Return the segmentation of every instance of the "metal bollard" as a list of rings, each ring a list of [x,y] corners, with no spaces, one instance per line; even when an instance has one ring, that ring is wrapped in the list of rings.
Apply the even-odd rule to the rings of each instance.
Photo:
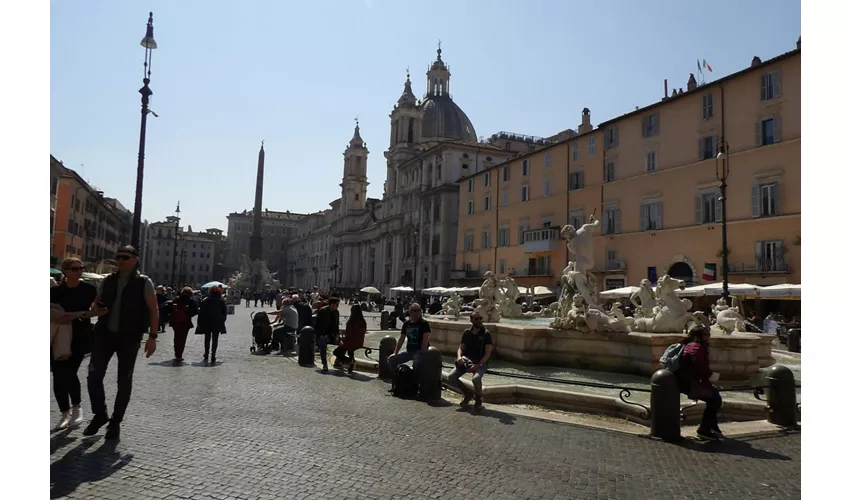
[[[797,427],[797,406],[795,382],[794,376],[790,369],[781,365],[774,365],[768,369],[766,379],[768,387],[767,394],[768,422],[781,427],[792,428]]]
[[[434,401],[441,398],[442,384],[442,356],[438,348],[433,346],[429,346],[428,350],[420,355],[419,370],[419,396],[424,401]]]
[[[300,366],[310,367],[315,366],[315,336],[314,329],[310,326],[304,326],[301,331],[298,340],[298,362]]]
[[[378,377],[381,379],[390,379],[393,375],[387,362],[387,358],[394,352],[397,342],[395,338],[391,336],[385,336],[380,340],[378,367]]]
[[[381,312],[380,317],[380,329],[383,330],[388,330],[389,328],[389,312],[385,310]]]
[[[681,440],[680,399],[679,385],[676,375],[671,371],[663,368],[656,371],[651,378],[651,397],[650,410],[651,430],[650,435],[668,442]]]
[[[787,345],[788,351],[796,353],[801,353],[801,329],[793,328],[788,331],[787,341]]]

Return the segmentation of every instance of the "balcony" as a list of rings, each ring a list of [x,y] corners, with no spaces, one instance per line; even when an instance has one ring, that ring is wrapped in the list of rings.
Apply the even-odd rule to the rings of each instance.
[[[752,264],[748,263],[740,264],[730,264],[728,270],[729,274],[746,275],[744,274],[753,275],[786,274],[790,273],[790,266],[782,259],[770,259],[762,258],[755,260]]]
[[[626,261],[619,259],[613,259],[605,261],[605,272],[621,272],[627,270]]]
[[[455,269],[450,271],[450,279],[454,280],[473,279],[477,278],[481,278],[481,273],[477,270],[471,270]]]
[[[513,276],[518,277],[552,277],[551,269],[541,267],[537,267],[530,267],[527,269],[519,269],[513,271]]]
[[[544,228],[542,229],[531,230],[523,232],[524,248],[524,253],[532,253],[551,252],[556,251],[561,241],[559,228]]]

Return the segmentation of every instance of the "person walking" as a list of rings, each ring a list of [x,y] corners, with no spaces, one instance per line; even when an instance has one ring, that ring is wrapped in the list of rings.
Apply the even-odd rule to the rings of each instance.
[[[220,334],[226,334],[226,329],[225,324],[227,317],[227,308],[222,296],[222,290],[217,287],[212,287],[209,291],[209,297],[201,303],[198,319],[198,327],[195,334],[204,334],[204,351],[203,360],[204,364],[210,364],[214,366],[216,363],[216,355]]]
[[[355,361],[354,354],[356,350],[362,348],[363,346],[367,329],[367,324],[362,312],[361,306],[357,305],[353,305],[350,312],[350,316],[346,324],[343,341],[340,344],[332,353],[335,357],[334,368],[342,368],[344,364],[348,364],[348,373],[352,373],[355,365]]]
[[[188,335],[190,329],[194,328],[192,318],[198,315],[198,306],[193,296],[194,292],[192,288],[188,287],[184,287],[181,292],[180,296],[171,304],[170,313],[170,323],[174,332],[174,349],[175,357],[173,362],[175,366],[183,362],[183,355]]]
[[[713,440],[722,438],[723,434],[718,425],[717,415],[722,405],[721,395],[713,383],[719,379],[719,374],[710,370],[709,361],[709,353],[710,331],[704,326],[694,326],[688,333],[680,361],[680,368],[676,372],[680,387],[680,391],[693,400],[701,400],[706,404],[701,423],[696,432],[698,436]]]
[[[97,289],[94,285],[82,281],[81,276],[84,270],[83,264],[79,259],[71,258],[63,261],[61,267],[64,279],[50,290],[50,303],[60,305],[65,313],[53,321],[62,325],[69,325],[71,329],[70,356],[66,359],[57,359],[51,354],[51,371],[53,375],[53,393],[62,416],[55,429],[60,430],[79,426],[83,420],[83,414],[81,408],[81,384],[78,376],[78,372],[85,355],[90,352],[90,338],[92,331],[92,325],[88,313],[97,295]],[[80,317],[81,311],[86,313]]]
[[[322,364],[322,372],[326,374],[328,370],[327,355],[327,347],[328,343],[335,343],[339,336],[339,314],[338,310],[339,302],[339,298],[333,297],[329,299],[328,304],[323,307],[317,312],[315,329],[316,339],[316,344],[319,350]]]
[[[133,246],[128,245],[118,248],[115,259],[119,270],[111,274],[102,281],[92,310],[95,315],[101,317],[95,326],[87,382],[93,415],[83,434],[89,436],[96,434],[103,425],[109,424],[104,439],[115,440],[120,439],[120,426],[130,400],[134,368],[141,341],[147,330],[148,336],[145,346],[146,357],[150,357],[156,350],[157,331],[159,326],[157,301],[153,284],[149,278],[138,271],[138,251]],[[118,359],[117,373],[118,385],[112,417],[108,415],[103,381],[107,367],[114,354]]]

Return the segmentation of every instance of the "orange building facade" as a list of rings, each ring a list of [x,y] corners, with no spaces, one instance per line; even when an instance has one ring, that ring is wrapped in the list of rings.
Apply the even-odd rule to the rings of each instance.
[[[632,285],[667,274],[697,285],[722,280],[721,208],[717,154],[721,140],[728,142],[727,214],[729,281],[763,285],[800,282],[801,182],[801,57],[799,48],[762,63],[756,58],[749,68],[701,86],[692,77],[686,91],[678,91],[656,103],[592,127],[589,110],[584,109],[577,135],[460,180],[459,232],[454,284],[470,285],[490,270],[500,277],[511,271],[520,285],[556,286],[569,257],[560,229],[569,223],[578,229],[592,215],[601,222],[594,238],[595,273],[600,290]]]

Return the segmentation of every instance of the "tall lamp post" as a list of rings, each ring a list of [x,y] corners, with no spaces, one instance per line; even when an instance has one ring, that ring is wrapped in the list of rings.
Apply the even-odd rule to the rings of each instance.
[[[147,115],[151,111],[147,108],[153,91],[149,88],[152,50],[157,48],[153,32],[152,12],[150,12],[145,35],[140,44],[145,48],[145,56],[143,76],[143,87],[138,91],[141,95],[141,121],[137,173],[132,233],[132,245],[138,249],[140,240],[142,200],[144,169],[144,163]]]
[[[728,276],[728,259],[727,230],[726,196],[727,180],[730,172],[728,155],[729,147],[728,143],[722,135],[718,145],[718,153],[716,157],[716,177],[720,182],[721,221],[722,243],[722,269],[723,291],[722,295],[727,304],[729,303]]]

